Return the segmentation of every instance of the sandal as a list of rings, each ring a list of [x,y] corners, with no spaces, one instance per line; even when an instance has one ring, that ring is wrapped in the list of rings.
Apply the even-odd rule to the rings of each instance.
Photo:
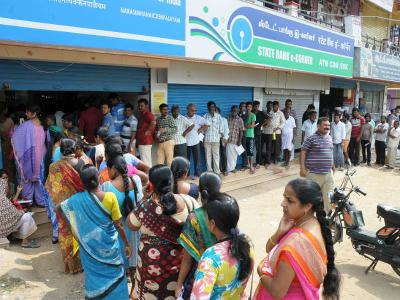
[[[30,240],[28,243],[24,244],[21,243],[21,247],[24,248],[39,248],[40,246],[37,242],[36,240]]]

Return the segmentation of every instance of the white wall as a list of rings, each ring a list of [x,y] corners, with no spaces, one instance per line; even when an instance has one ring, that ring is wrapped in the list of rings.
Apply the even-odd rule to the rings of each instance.
[[[237,67],[220,65],[216,65],[205,63],[195,63],[176,61],[171,61],[168,71],[168,83],[173,84],[187,84],[210,85],[246,86],[251,87],[264,87],[266,83],[266,71],[260,69]]]
[[[281,71],[258,69],[232,66],[216,65],[204,63],[196,63],[177,61],[171,61],[168,71],[168,83],[173,84],[188,84],[211,85],[246,86],[252,87],[284,89],[307,90],[325,90],[330,88],[330,78],[318,75],[293,73]]]

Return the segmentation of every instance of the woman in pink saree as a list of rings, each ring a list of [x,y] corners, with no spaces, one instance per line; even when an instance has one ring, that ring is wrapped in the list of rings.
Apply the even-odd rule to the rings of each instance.
[[[323,204],[321,190],[318,184],[308,179],[300,178],[292,181],[286,186],[282,203],[283,211],[283,217],[276,232],[267,240],[266,249],[268,255],[260,264],[257,270],[260,277],[260,282],[252,300],[267,300],[274,299],[297,300],[303,299],[312,300],[319,299],[319,289],[323,284],[323,290],[322,294],[324,298],[334,300],[339,299],[340,276],[334,264],[334,252],[331,233],[327,222]]]

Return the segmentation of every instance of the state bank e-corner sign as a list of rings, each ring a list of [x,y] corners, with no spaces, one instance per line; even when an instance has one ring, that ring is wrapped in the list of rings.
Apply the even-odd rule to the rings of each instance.
[[[186,56],[196,58],[217,61],[259,65],[277,68],[344,77],[353,77],[354,40],[345,34],[337,33],[307,22],[303,21],[269,10],[246,4],[240,1],[224,0],[215,1],[209,0],[202,1],[188,1],[187,9],[188,13],[188,25],[186,43]]]

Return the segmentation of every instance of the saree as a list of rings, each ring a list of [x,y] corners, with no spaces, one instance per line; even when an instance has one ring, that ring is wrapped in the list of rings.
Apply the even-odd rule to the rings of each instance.
[[[31,200],[35,200],[36,204],[42,206],[46,206],[45,197],[42,192],[43,191],[42,187],[43,185],[41,177],[41,167],[46,151],[45,140],[46,136],[42,126],[37,126],[30,120],[25,122],[16,128],[12,136],[12,143],[14,151],[14,155],[20,178],[23,188],[22,196],[26,199]]]
[[[60,214],[70,228],[74,236],[79,243],[81,261],[85,271],[85,295],[87,299],[129,299],[127,281],[123,265],[123,260],[120,250],[120,244],[118,240],[118,234],[111,217],[111,213],[107,210],[96,196],[86,191],[74,195],[60,204],[59,208]]]
[[[138,255],[138,267],[135,276],[135,283],[134,298],[139,300],[156,299],[175,299],[174,292],[178,277],[181,260],[180,256],[181,250],[177,240],[183,226],[170,216],[163,214],[162,208],[159,206],[150,198],[140,202],[134,211],[134,215],[142,225],[142,231]],[[149,230],[154,234],[149,234]],[[143,230],[144,226],[146,230]]]
[[[307,231],[301,228],[293,228],[282,237],[277,245],[272,249],[267,257],[261,263],[263,275],[273,277],[280,262],[284,261],[292,267],[295,273],[295,277],[290,286],[287,293],[282,299],[289,300],[298,300],[303,299],[314,300],[319,299],[319,290],[320,286],[323,281],[327,271],[327,258],[315,237]],[[252,300],[270,300],[274,299],[260,283]]]
[[[123,239],[119,238],[121,253],[124,259],[124,264],[127,269],[137,267],[138,254],[137,254],[139,246],[140,236],[140,232],[132,232],[128,227],[126,223],[126,218],[122,211],[123,204],[125,200],[125,193],[120,191],[116,188],[113,185],[109,180],[102,185],[102,190],[106,192],[110,192],[114,193],[117,198],[121,213],[123,215],[122,220],[128,241],[131,248],[131,255],[128,259],[124,254],[124,244]],[[134,189],[129,192],[129,197],[132,202],[133,207],[137,206],[137,203],[142,200],[143,197],[141,179],[136,175],[132,177],[130,177],[134,185]]]
[[[185,280],[183,286],[183,290],[182,299],[190,299],[190,297],[199,260],[206,249],[214,245],[217,241],[215,236],[207,229],[206,222],[206,216],[205,212],[203,208],[197,208],[194,212],[190,213],[181,233],[178,239],[178,243],[190,254],[194,261],[192,267]]]
[[[76,193],[84,191],[84,188],[77,171],[72,167],[67,158],[63,158],[63,159],[50,165],[48,178],[45,186],[50,198],[55,206],[56,206]],[[64,271],[67,273],[76,273],[82,271],[79,255],[78,246],[77,242],[74,238],[68,226],[66,226],[64,219],[60,217],[56,210],[56,214],[58,223],[58,237],[64,264]]]

